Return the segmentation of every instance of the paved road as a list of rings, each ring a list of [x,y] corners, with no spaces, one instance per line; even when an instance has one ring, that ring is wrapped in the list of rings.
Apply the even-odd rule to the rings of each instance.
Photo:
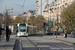
[[[30,36],[26,38],[26,37],[20,37],[19,39],[21,40],[21,43],[22,43],[22,50],[39,50],[37,48],[39,48],[40,50],[75,50],[75,46],[72,46],[72,45],[67,45],[68,44],[62,43],[62,42],[54,41],[54,40],[52,40],[52,38],[50,38],[50,36],[43,37],[43,36]],[[30,42],[28,39],[30,39],[32,41]],[[37,46],[37,48],[35,46]],[[31,43],[34,43],[34,44]],[[27,39],[27,38],[29,38]],[[35,45],[34,45],[35,44]]]

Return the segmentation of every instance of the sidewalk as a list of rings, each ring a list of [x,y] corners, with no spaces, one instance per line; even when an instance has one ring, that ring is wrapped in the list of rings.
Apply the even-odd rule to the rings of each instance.
[[[75,38],[67,36],[69,37],[65,38],[64,37],[64,36],[59,35],[59,37],[58,35],[56,39],[56,37],[51,38],[57,40],[64,42],[69,43],[75,46]]]
[[[0,45],[0,50],[13,50],[14,48],[15,43],[16,39],[10,38],[10,41],[6,41],[6,39],[5,38],[1,38]]]
[[[6,35],[2,35],[1,37],[0,46],[0,50],[14,50],[15,45],[16,41],[15,35],[11,35],[10,38],[10,40],[8,41],[6,41]]]
[[[64,38],[64,35],[57,35],[57,37],[56,39],[56,35],[46,35],[42,37],[51,38],[53,40],[55,40],[66,43],[67,44],[74,45],[75,47],[75,38],[74,38],[70,35],[69,34],[67,38]]]

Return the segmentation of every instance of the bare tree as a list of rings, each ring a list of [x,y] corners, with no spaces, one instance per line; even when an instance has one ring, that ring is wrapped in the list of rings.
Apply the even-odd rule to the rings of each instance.
[[[2,24],[3,18],[3,14],[1,12],[0,14],[0,24]]]
[[[13,20],[10,16],[10,14],[9,16],[7,11],[4,16],[4,24],[6,25],[10,25],[11,24]]]

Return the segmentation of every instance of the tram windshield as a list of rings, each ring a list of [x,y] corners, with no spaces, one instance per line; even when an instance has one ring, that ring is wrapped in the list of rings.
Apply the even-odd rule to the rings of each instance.
[[[20,32],[25,32],[26,30],[26,25],[20,25],[19,28]]]
[[[20,31],[21,32],[25,32],[26,30],[26,26],[21,26],[19,27]]]

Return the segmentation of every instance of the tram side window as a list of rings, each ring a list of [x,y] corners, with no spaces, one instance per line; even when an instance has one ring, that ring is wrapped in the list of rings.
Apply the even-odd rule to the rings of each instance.
[[[29,32],[29,27],[27,27],[27,32]]]

